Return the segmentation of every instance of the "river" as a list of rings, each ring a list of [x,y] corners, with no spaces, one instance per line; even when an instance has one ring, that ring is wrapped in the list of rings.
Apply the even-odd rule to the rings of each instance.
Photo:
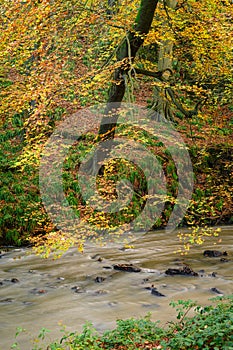
[[[3,253],[0,262],[1,267],[0,276],[0,350],[8,350],[15,339],[16,327],[26,328],[26,332],[22,333],[18,341],[22,350],[32,350],[31,339],[37,335],[42,327],[50,329],[47,342],[63,335],[59,332],[63,325],[67,325],[67,331],[80,330],[86,321],[91,321],[96,329],[100,331],[114,327],[116,319],[143,316],[150,312],[152,320],[160,320],[161,327],[167,322],[175,319],[175,311],[169,304],[172,300],[185,299],[193,299],[204,305],[209,302],[209,298],[217,296],[210,288],[216,288],[224,294],[233,294],[233,226],[224,226],[219,236],[221,242],[213,246],[213,239],[209,239],[201,246],[194,246],[186,257],[174,253],[180,246],[175,232],[167,236],[165,231],[150,232],[135,242],[133,249],[123,249],[120,245],[112,247],[86,247],[84,253],[80,254],[75,248],[70,249],[60,259],[54,260],[50,257],[45,260],[31,253],[30,249],[12,249]],[[169,276],[164,273],[167,268],[180,268],[184,262],[195,271],[200,272],[198,277],[176,276]],[[141,268],[141,273],[115,271],[112,266],[120,263],[131,263]],[[227,261],[222,262],[220,257],[214,258],[204,257],[202,252],[207,249],[213,249],[228,252]],[[165,297],[160,297],[152,294],[147,288],[153,284]]]

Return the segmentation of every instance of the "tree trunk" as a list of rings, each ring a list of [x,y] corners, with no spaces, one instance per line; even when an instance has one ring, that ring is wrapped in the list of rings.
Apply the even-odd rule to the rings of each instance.
[[[120,62],[120,66],[113,72],[112,83],[109,90],[107,103],[102,121],[98,131],[97,141],[106,141],[114,138],[118,117],[117,110],[120,106],[125,93],[126,85],[126,77],[130,70],[135,57],[144,40],[144,36],[148,34],[153,20],[155,11],[159,0],[141,0],[140,7],[132,30],[128,32],[118,47],[116,54],[117,61]],[[93,175],[99,174],[103,174],[103,165],[99,170],[99,163],[102,163],[109,153],[110,149],[105,147],[104,150],[96,150],[94,157],[89,160],[86,165],[86,172]],[[117,1],[109,1],[109,5],[113,5]]]
[[[112,103],[114,103],[114,109],[121,106],[120,105],[125,93],[126,83],[124,78],[126,77],[131,67],[131,65],[136,55],[138,50],[144,41],[143,37],[149,32],[153,19],[154,15],[158,2],[158,0],[141,0],[141,2],[137,17],[132,31],[128,32],[126,36],[123,40],[119,46],[116,54],[117,58],[117,61],[122,62],[119,68],[115,69],[113,76],[113,81],[109,91],[107,104],[106,108],[105,113],[104,123],[101,123],[98,134],[98,139],[103,140],[110,139],[114,137],[117,120],[117,114],[111,114],[113,108]]]
[[[151,109],[153,110],[152,115],[152,119],[159,119],[161,115],[166,118],[173,121],[173,116],[171,111],[170,104],[165,95],[165,90],[159,86],[155,86],[154,95],[153,105]],[[163,80],[168,81],[171,75],[172,69],[172,64],[173,42],[170,40],[164,40],[161,44],[158,57],[158,72],[167,72],[163,74]],[[167,9],[175,9],[178,1],[176,0],[165,0],[165,5]],[[167,27],[167,23],[164,23],[165,28]]]

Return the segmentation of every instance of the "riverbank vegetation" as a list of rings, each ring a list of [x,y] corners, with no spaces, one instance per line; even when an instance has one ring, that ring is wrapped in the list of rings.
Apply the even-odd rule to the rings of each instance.
[[[0,49],[2,54],[0,60],[0,129],[0,169],[1,173],[0,210],[0,242],[4,245],[47,245],[47,252],[61,248],[65,249],[74,244],[82,245],[79,231],[77,236],[64,234],[49,217],[43,205],[40,193],[39,178],[40,157],[46,142],[59,124],[81,109],[97,103],[106,103],[108,111],[111,102],[123,102],[139,104],[148,109],[148,118],[155,120],[160,115],[172,124],[182,137],[189,151],[194,173],[194,188],[190,204],[179,226],[200,227],[233,223],[232,148],[233,111],[232,90],[232,1],[209,0],[201,1],[186,0],[182,2],[172,1],[112,1],[66,0],[62,1],[32,0],[10,2],[3,0],[0,12]],[[115,119],[98,130],[91,130],[72,146],[63,167],[63,189],[69,204],[77,217],[96,227],[104,230],[129,222],[138,215],[144,206],[147,196],[145,178],[141,170],[124,160],[109,162],[97,178],[98,189],[104,199],[116,200],[116,182],[121,178],[125,178],[131,182],[134,192],[129,208],[119,214],[110,215],[90,209],[82,196],[76,174],[83,158],[99,141],[114,138],[116,128]],[[166,197],[164,210],[154,223],[153,228],[165,227],[174,208],[178,191],[179,180],[175,163],[163,143],[142,130],[131,130],[118,129],[118,137],[127,136],[148,148],[158,159],[166,178]]]
[[[210,305],[202,307],[190,300],[171,303],[172,306],[176,308],[177,314],[177,321],[169,323],[166,327],[160,327],[158,322],[152,322],[149,315],[141,319],[118,320],[116,328],[101,335],[96,332],[92,325],[88,323],[83,328],[82,333],[75,332],[69,333],[63,329],[64,336],[59,340],[46,345],[46,335],[49,331],[45,329],[41,330],[39,337],[35,341],[35,345],[32,350],[89,350],[99,350],[103,349],[108,350],[136,350],[142,349],[187,350],[233,350],[233,295],[227,297],[219,297],[212,299]],[[195,310],[194,316],[189,317],[187,312]],[[15,341],[12,349],[20,349]],[[20,335],[20,331],[16,334]]]

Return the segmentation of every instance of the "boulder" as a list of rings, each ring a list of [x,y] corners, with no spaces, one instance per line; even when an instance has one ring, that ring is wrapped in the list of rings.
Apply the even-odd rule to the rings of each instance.
[[[140,272],[141,270],[142,269],[138,267],[133,265],[134,264],[115,264],[114,263],[113,268],[116,270],[128,272]]]
[[[226,256],[228,255],[226,251],[224,252],[219,251],[215,250],[205,250],[203,254],[206,257],[215,257]]]
[[[182,268],[178,268],[180,269],[174,268],[170,268],[165,271],[165,274],[173,276],[173,275],[177,275],[192,276],[198,276],[198,273],[193,271],[189,266],[185,266]]]

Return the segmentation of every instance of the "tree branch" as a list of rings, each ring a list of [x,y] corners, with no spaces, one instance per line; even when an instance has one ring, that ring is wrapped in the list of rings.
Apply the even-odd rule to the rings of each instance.
[[[159,79],[163,78],[162,77],[163,72],[162,71],[154,72],[138,68],[135,68],[134,71],[138,74],[140,74],[153,77]]]
[[[105,123],[101,123],[98,134],[100,139],[106,139],[106,134],[108,139],[114,137],[115,128],[117,119],[117,116],[115,115],[110,116],[113,102],[118,104],[113,105],[115,110],[119,104],[120,105],[125,93],[126,84],[124,78],[128,73],[131,67],[135,57],[144,40],[144,38],[148,33],[150,29],[154,16],[155,10],[158,4],[158,0],[141,0],[141,2],[135,22],[132,30],[128,32],[118,47],[116,54],[117,61],[120,62],[120,67],[116,68],[113,75],[112,83],[109,90],[109,94],[106,108],[105,115],[109,115],[108,120],[105,117]]]
[[[191,110],[189,110],[185,109],[179,99],[180,98],[176,98],[174,93],[170,86],[165,89],[166,93],[167,92],[171,99],[174,104],[177,108],[184,116],[188,118],[193,118],[191,117],[198,114],[198,112],[199,108],[206,102],[206,98],[202,100],[198,101],[194,108]]]
[[[168,71],[172,74],[173,74],[172,70],[170,68],[166,68],[165,70],[154,72],[138,68],[136,68],[134,69],[137,74],[143,74],[141,75],[151,76],[156,78],[162,81],[163,75],[166,71]]]

